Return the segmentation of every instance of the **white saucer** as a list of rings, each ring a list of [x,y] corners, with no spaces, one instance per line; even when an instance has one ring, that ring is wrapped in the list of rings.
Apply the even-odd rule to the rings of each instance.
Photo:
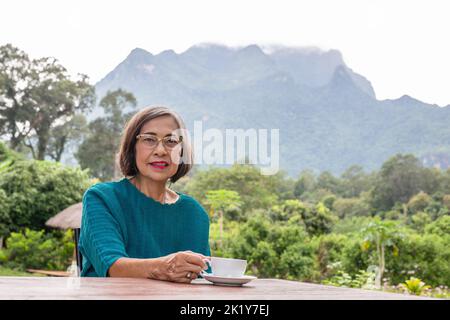
[[[217,285],[238,286],[242,286],[242,285],[251,281],[255,279],[257,279],[257,277],[253,276],[249,276],[245,275],[240,277],[229,277],[217,276],[203,272],[201,275],[203,278]]]

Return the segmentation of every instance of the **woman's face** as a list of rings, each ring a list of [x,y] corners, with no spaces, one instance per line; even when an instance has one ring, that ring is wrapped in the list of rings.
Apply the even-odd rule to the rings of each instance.
[[[168,137],[172,137],[171,142],[180,138],[177,131],[179,128],[176,122],[172,116],[167,115],[153,119],[144,124],[139,134],[146,134],[136,142],[136,164],[139,174],[154,181],[166,182],[172,176],[177,172],[178,166],[181,156],[180,156],[182,148],[181,143],[172,149],[164,145],[164,141],[159,141],[156,146],[151,146],[150,140],[158,139],[159,140]]]

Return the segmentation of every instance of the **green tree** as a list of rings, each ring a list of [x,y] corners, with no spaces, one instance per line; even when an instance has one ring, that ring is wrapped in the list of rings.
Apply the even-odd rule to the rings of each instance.
[[[105,117],[97,118],[89,124],[89,132],[76,153],[75,156],[82,168],[89,168],[92,175],[104,181],[110,180],[118,175],[115,173],[116,163],[116,156],[120,143],[120,137],[126,121],[131,117],[131,113],[124,114],[123,111],[128,107],[135,108],[137,103],[135,98],[132,94],[121,89],[110,92],[109,90],[100,102],[100,106],[104,109]]]
[[[307,203],[311,204],[315,204],[319,202],[323,202],[323,200],[329,197],[336,196],[336,195],[327,189],[320,188],[312,191],[309,191],[302,194],[299,199],[304,202]]]
[[[444,194],[443,196],[441,192],[436,192],[436,193],[432,195],[430,200],[426,207],[425,207],[423,211],[427,213],[433,219],[431,220],[435,220],[440,217],[443,216],[450,214],[450,210],[449,209],[445,204],[445,196]]]
[[[332,233],[339,234],[351,234],[359,232],[362,229],[372,220],[372,217],[364,216],[363,217],[359,216],[352,216],[350,217],[342,218],[338,220],[334,226],[333,225]]]
[[[51,133],[47,150],[47,152],[50,158],[58,162],[60,161],[63,153],[66,149],[66,147],[72,143],[78,143],[87,132],[87,121],[85,116],[81,114],[76,114],[68,121],[60,125],[55,126],[52,130]]]
[[[119,89],[112,91],[108,91],[99,103],[110,120],[113,132],[120,132],[123,130],[124,122],[130,117],[130,113],[125,113],[125,110],[128,108],[134,109],[137,105],[137,101],[135,97],[132,93],[119,88]]]
[[[446,194],[445,196],[444,194],[442,201],[443,205],[447,207],[450,211],[450,194]]]
[[[339,194],[341,189],[340,180],[332,175],[329,171],[324,171],[318,176],[317,181],[316,187],[320,189],[330,190],[333,194]]]
[[[10,200],[6,193],[3,189],[0,189],[0,250],[2,249],[4,236],[6,236],[9,232],[8,226],[12,225],[11,224],[10,209],[11,204]],[[0,143],[0,177],[2,172],[6,172],[16,161],[23,160],[22,156],[8,148],[1,140]]]
[[[413,228],[421,233],[423,233],[426,226],[430,224],[432,222],[430,217],[427,213],[423,212],[419,212],[411,216],[411,224]]]
[[[332,195],[328,195],[323,198],[320,202],[322,202],[328,209],[332,210],[334,204],[337,199],[337,198],[333,193]]]
[[[316,252],[318,267],[320,274],[320,280],[331,277],[333,275],[338,271],[333,267],[337,264],[341,265],[342,254],[345,244],[348,240],[347,235],[330,233],[319,236],[314,239],[316,243],[315,248],[316,248]]]
[[[84,191],[90,186],[91,182],[86,171],[83,171],[78,168],[73,168],[64,166],[59,163],[35,160],[23,160],[16,162],[5,170],[0,172],[0,189],[5,193],[9,203],[14,205],[9,205],[9,221],[6,226],[7,232],[16,232],[23,228],[29,228],[33,230],[45,229],[45,223],[48,219],[69,206],[81,201]]]
[[[26,228],[21,232],[13,232],[7,240],[4,251],[6,258],[6,266],[25,271],[27,268],[40,269],[60,270],[64,271],[69,266],[73,256],[74,245],[73,238],[73,230],[68,230],[64,232],[57,231],[46,233],[44,230],[36,231]]]
[[[441,178],[440,189],[443,193],[448,194],[450,195],[450,168],[448,168],[443,174]]]
[[[307,209],[305,205],[300,201],[296,199],[291,199],[289,200],[284,200],[281,204],[273,206],[269,212],[269,217],[274,221],[287,221],[296,216],[302,217],[303,212]]]
[[[314,254],[314,248],[306,237],[302,239],[306,241],[299,241],[303,238],[299,238],[286,247],[279,257],[279,266],[277,266],[277,270],[279,277],[283,279],[304,281],[306,280],[311,281],[315,276],[316,271],[314,267],[315,263]]]
[[[223,189],[217,190],[211,190],[206,193],[207,205],[211,208],[210,214],[212,218],[215,214],[217,212],[219,216],[220,234],[220,242],[222,242],[223,236],[223,217],[224,211],[231,207],[240,207],[241,203],[240,197],[238,193],[234,191]]]
[[[425,232],[431,234],[436,234],[442,237],[446,237],[450,238],[450,216],[446,215],[437,219],[433,222],[425,226]]]
[[[331,232],[333,225],[337,222],[337,217],[332,214],[332,213],[323,203],[319,202],[315,206],[311,207],[306,210],[302,211],[302,220],[306,228],[306,230],[310,236],[318,235]]]
[[[419,234],[413,230],[403,229],[404,236],[395,243],[399,249],[399,253],[394,259],[394,252],[390,251],[386,251],[386,267],[392,283],[401,283],[406,279],[413,275],[434,286],[439,286],[441,285],[450,286],[450,255],[449,238],[438,234],[429,233]]]
[[[259,242],[266,240],[269,234],[271,227],[270,221],[264,216],[264,212],[255,210],[252,213],[250,218],[244,223],[239,226],[238,235],[230,244],[230,250],[231,256],[238,258],[247,259],[249,260],[249,269],[253,274],[258,274],[258,262],[252,258],[255,249]],[[268,259],[270,257],[266,257],[266,262]],[[275,262],[271,262],[269,263],[275,264]]]
[[[8,148],[6,144],[1,141],[0,142],[0,163],[4,162],[5,161],[11,161],[13,162],[15,160],[23,159],[23,156],[16,152]]]
[[[383,210],[390,210],[396,202],[407,203],[412,196],[416,194],[421,190],[422,174],[422,170],[423,168],[418,159],[412,155],[404,155],[398,154],[391,158],[383,164],[376,180],[374,188],[372,191],[372,197],[373,201],[372,205],[374,209]]]
[[[269,277],[275,275],[277,271],[276,271],[278,259],[277,255],[273,248],[272,244],[266,241],[262,240],[257,242],[256,246],[252,250],[251,254],[249,257],[250,265],[253,270],[253,272],[257,274],[261,277]]]
[[[422,169],[421,176],[421,190],[426,193],[431,195],[435,193],[439,190],[440,190],[442,185],[443,175],[440,169],[436,168],[428,168],[426,167]]]
[[[430,204],[432,200],[432,199],[429,195],[422,191],[421,191],[410,199],[407,205],[407,207],[412,215],[413,214],[420,212],[418,211],[424,211]]]
[[[371,245],[375,245],[378,259],[378,269],[377,274],[375,280],[375,285],[379,288],[381,288],[381,280],[383,276],[385,269],[385,249],[388,247],[393,247],[396,256],[399,248],[395,245],[395,241],[401,234],[398,230],[396,223],[392,221],[382,221],[377,217],[371,222],[361,231],[363,235],[365,235],[364,241],[362,245],[363,250],[367,250]]]
[[[370,216],[370,204],[362,198],[339,198],[334,201],[332,208],[333,212],[335,212],[339,218],[349,217],[356,216]]]
[[[270,221],[267,217],[267,212],[261,210],[259,211],[253,211],[250,216],[249,220],[239,226],[239,230],[235,232],[235,236],[230,242],[230,256],[235,257],[241,257],[247,259],[249,263],[248,269],[252,273],[261,277],[267,277],[297,280],[311,280],[314,276],[314,248],[308,237],[303,226],[293,223],[283,223]]]
[[[205,204],[207,190],[213,190],[224,189],[236,191],[240,196],[242,203],[241,208],[242,212],[246,213],[253,209],[264,208],[268,208],[277,203],[279,190],[283,188],[283,176],[280,172],[275,175],[269,176],[261,175],[260,171],[256,166],[250,165],[235,164],[230,168],[210,168],[206,170],[200,170],[194,174],[185,187],[185,192],[191,195],[203,204]]]
[[[9,136],[10,148],[15,149],[30,135],[32,128],[30,115],[32,114],[32,99],[30,89],[34,80],[31,71],[31,61],[26,53],[14,47],[10,44],[0,46],[0,135],[4,134]]]
[[[342,197],[349,198],[357,197],[362,193],[360,192],[369,191],[373,183],[374,175],[365,173],[363,167],[357,165],[353,165],[343,172],[341,176],[341,187]]]
[[[303,170],[300,174],[300,175],[297,181],[295,182],[294,187],[294,196],[298,198],[306,192],[313,191],[316,187],[316,180],[315,176],[313,172],[309,170]]]
[[[2,249],[3,245],[3,240],[4,236],[8,234],[9,230],[8,228],[11,224],[11,219],[9,213],[10,209],[10,205],[9,200],[4,190],[0,189],[0,250]]]
[[[25,53],[10,45],[0,47],[0,133],[8,135],[10,139],[10,144],[13,149],[17,149],[21,143],[30,149],[33,158],[40,160],[45,158],[53,127],[69,121],[75,113],[90,110],[94,104],[95,98],[94,88],[88,82],[88,76],[80,75],[78,80],[71,80],[67,70],[54,59],[49,57],[31,60]]]

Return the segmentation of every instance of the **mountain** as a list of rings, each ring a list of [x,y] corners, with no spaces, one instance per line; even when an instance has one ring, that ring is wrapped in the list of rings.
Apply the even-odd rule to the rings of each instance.
[[[378,169],[383,162],[396,153],[412,153],[436,165],[431,159],[443,159],[442,154],[450,155],[450,106],[442,107],[427,104],[408,96],[392,100],[377,100],[371,83],[363,76],[356,73],[344,63],[341,53],[336,50],[325,51],[315,48],[296,48],[282,47],[262,48],[256,45],[234,48],[213,44],[196,45],[179,54],[169,49],[156,55],[139,48],[132,50],[125,60],[95,85],[99,100],[110,90],[120,88],[130,91],[137,97],[139,107],[162,104],[173,108],[185,119],[186,125],[192,131],[195,120],[203,120],[203,130],[210,128],[227,129],[280,129],[280,167],[294,177],[303,169],[311,169],[317,172],[328,170],[335,174],[340,174],[351,165],[358,164],[369,170]],[[101,109],[97,107],[90,116],[91,119],[101,115]],[[440,157],[432,157],[439,152]]]

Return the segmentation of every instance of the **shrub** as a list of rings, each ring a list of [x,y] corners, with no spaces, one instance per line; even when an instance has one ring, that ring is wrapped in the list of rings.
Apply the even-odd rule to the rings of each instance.
[[[272,277],[277,274],[277,266],[278,262],[277,255],[271,244],[265,241],[259,241],[254,249],[253,247],[252,253],[248,256],[249,264],[250,269],[260,277]]]
[[[374,265],[378,262],[373,253],[374,249],[373,247],[368,250],[362,250],[361,243],[363,242],[363,238],[360,233],[354,232],[356,233],[349,233],[348,237],[344,247],[342,251],[342,270],[350,274],[355,274],[359,272],[359,270],[367,270],[370,265]]]
[[[0,172],[0,190],[3,190],[10,203],[15,204],[9,207],[9,220],[6,224],[8,232],[17,232],[23,228],[38,230],[45,228],[45,222],[60,211],[73,204],[81,201],[83,193],[89,186],[91,182],[86,171],[76,168],[67,167],[55,162],[30,160],[31,161],[18,161],[5,170]]]
[[[255,165],[241,165],[237,164],[229,168],[211,168],[207,170],[200,170],[195,173],[194,178],[188,180],[184,188],[185,192],[191,195],[204,205],[206,205],[206,191],[210,190],[225,189],[235,191],[240,195],[242,202],[241,209],[245,212],[259,208],[267,208],[273,206],[278,200],[282,192],[284,182],[282,172],[269,176],[261,175],[260,171]]]
[[[434,234],[438,235],[442,237],[449,236],[450,234],[450,216],[442,216],[433,222],[429,224],[425,227],[425,232],[430,234]]]
[[[9,212],[10,203],[8,198],[4,190],[0,189],[0,238],[1,238],[6,235],[7,235],[9,230],[8,227],[11,223]],[[2,243],[0,243],[0,248],[2,247]]]
[[[450,286],[450,248],[448,240],[435,234],[429,234],[419,235],[414,232],[405,233],[405,237],[401,241],[397,243],[398,249],[398,255],[394,258],[392,257],[393,253],[389,251],[386,254],[386,275],[390,278],[392,283],[396,284],[404,282],[408,278],[413,275],[420,278],[427,283],[433,286],[445,285]]]
[[[348,240],[347,236],[342,234],[327,234],[315,238],[314,240],[316,252],[315,252],[317,259],[317,264],[320,274],[321,279],[327,278],[333,275],[336,271],[334,267],[336,263],[341,263],[343,251],[345,244]]]
[[[6,241],[6,249],[2,249],[6,267],[21,270],[25,270],[28,268],[37,269],[66,270],[70,263],[73,256],[74,246],[72,229],[65,232],[57,231],[45,234],[44,230],[38,231],[34,231],[27,228],[24,232],[16,233],[14,231]]]
[[[443,205],[447,207],[449,210],[450,208],[450,194],[447,194],[443,196],[442,201]]]
[[[411,217],[411,226],[416,230],[421,233],[423,233],[426,226],[431,223],[431,218],[427,213],[423,212],[418,212]]]
[[[337,216],[341,218],[355,216],[370,216],[370,208],[369,204],[365,201],[361,199],[357,198],[338,198],[333,204],[333,210],[337,215]]]
[[[409,294],[420,295],[426,290],[427,290],[431,287],[430,286],[425,284],[424,282],[417,278],[411,277],[410,279],[401,284],[401,288],[402,286]]]
[[[293,217],[297,216],[301,217],[306,210],[305,204],[295,198],[294,200],[286,200],[278,205],[272,206],[269,212],[269,216],[272,221],[276,222],[287,221]]]
[[[319,202],[314,206],[302,212],[302,218],[305,225],[307,231],[310,236],[318,235],[328,233],[330,233],[334,224],[335,224],[338,219],[323,203]]]
[[[409,201],[407,205],[411,213],[414,214],[424,210],[425,208],[431,204],[432,198],[427,194],[421,191],[421,192],[412,197]]]
[[[0,162],[7,161],[5,160],[10,160],[14,161],[15,160],[22,159],[23,157],[23,156],[16,152],[10,149],[6,146],[4,142],[0,141]]]
[[[280,278],[291,280],[311,281],[315,277],[314,258],[314,251],[312,245],[308,242],[299,241],[287,247],[281,255],[279,260],[276,261],[277,273]]]
[[[295,222],[290,221],[285,223],[271,221],[263,211],[256,211],[246,223],[241,224],[229,243],[229,256],[237,258],[243,258],[248,260],[248,268],[250,272],[260,277],[279,277],[287,279],[304,280],[310,280],[314,274],[314,250],[303,225],[300,220]]]
[[[349,218],[339,219],[338,221],[333,227],[332,233],[342,234],[346,234],[349,233],[358,232],[364,228],[373,219],[370,217],[347,217]]]
[[[337,199],[337,197],[333,194],[331,195],[325,196],[321,201],[328,209],[332,210],[334,204]]]
[[[343,271],[339,271],[337,274],[330,278],[322,281],[323,284],[328,285],[355,288],[364,288],[371,289],[375,288],[374,284],[375,274],[374,272],[370,272],[363,270],[359,270],[357,274],[353,276]]]

